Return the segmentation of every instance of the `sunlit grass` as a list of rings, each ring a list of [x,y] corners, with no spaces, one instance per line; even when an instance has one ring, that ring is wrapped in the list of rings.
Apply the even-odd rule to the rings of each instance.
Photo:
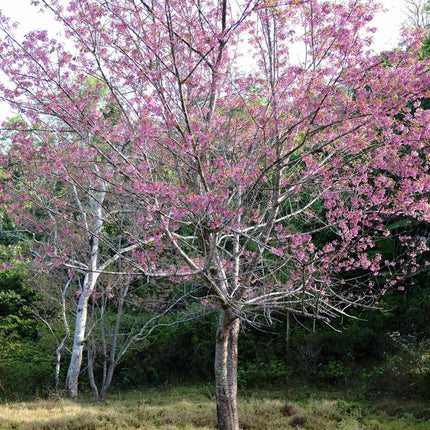
[[[214,430],[216,426],[216,412],[213,387],[205,385],[190,387],[165,387],[158,389],[151,388],[136,392],[111,394],[106,402],[96,402],[90,399],[82,399],[78,402],[62,399],[28,402],[0,404],[0,429],[51,430],[141,429],[146,430],[162,429],[167,430]],[[345,400],[332,393],[310,393],[306,396],[301,393],[290,395],[288,399],[283,391],[254,390],[242,395],[239,400],[239,411],[242,430],[284,430],[295,429],[320,430],[429,430],[430,408],[425,403],[400,402],[384,399],[377,402],[364,404]]]

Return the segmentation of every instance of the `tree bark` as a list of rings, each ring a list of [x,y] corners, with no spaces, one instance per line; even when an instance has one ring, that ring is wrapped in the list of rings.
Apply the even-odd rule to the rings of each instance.
[[[236,317],[232,317],[230,311],[222,310],[219,317],[216,338],[215,363],[216,397],[218,425],[218,430],[239,430],[239,423],[237,405],[237,365],[238,339],[240,324],[240,319]]]
[[[114,372],[117,361],[116,351],[120,326],[122,315],[124,300],[128,293],[129,285],[127,284],[124,288],[122,295],[123,300],[120,300],[118,306],[115,325],[112,336],[109,359],[107,374],[103,381],[101,392],[101,398],[106,399],[107,392],[112,382]]]
[[[63,323],[65,328],[66,332],[64,336],[57,346],[56,352],[56,356],[57,360],[56,359],[55,376],[55,385],[57,392],[60,387],[60,372],[62,355],[62,351],[66,342],[70,335],[70,330],[67,317],[65,296],[69,286],[71,282],[71,278],[70,278],[62,292],[61,303],[61,310]]]
[[[87,350],[88,373],[89,381],[90,381],[90,385],[92,389],[94,398],[99,400],[99,393],[97,385],[95,381],[94,372],[94,365],[95,355],[92,350],[92,347],[88,347]]]
[[[104,222],[103,219],[103,204],[106,192],[106,183],[102,182],[99,192],[92,191],[92,183],[90,180],[90,187],[88,193],[88,198],[91,215],[93,219],[93,224],[90,229],[87,220],[87,213],[84,209],[76,187],[74,189],[75,201],[85,222],[85,226],[89,234],[89,245],[91,253],[88,270],[85,275],[82,291],[78,301],[75,326],[74,338],[71,358],[66,379],[66,388],[71,398],[77,398],[78,394],[78,381],[82,363],[84,346],[86,335],[86,330],[88,311],[88,305],[89,297],[95,289],[100,272],[98,268],[99,252],[100,254],[99,244]],[[98,167],[93,165],[94,173],[98,174]]]
[[[88,306],[88,300],[89,296],[86,287],[79,298],[76,319],[72,354],[66,378],[66,389],[71,398],[77,398],[78,394],[78,381],[83,355],[83,350],[84,346]]]

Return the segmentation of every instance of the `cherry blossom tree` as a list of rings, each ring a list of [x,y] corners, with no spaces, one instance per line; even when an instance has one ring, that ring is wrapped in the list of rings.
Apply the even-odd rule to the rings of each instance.
[[[65,335],[60,339],[53,328],[56,323],[39,313],[39,317],[49,328],[57,343],[55,381],[60,389],[60,368],[63,352],[70,334],[70,321],[74,319],[73,341],[65,388],[71,397],[78,397],[78,382],[85,350],[87,351],[88,375],[95,397],[105,397],[111,384],[116,365],[133,344],[146,338],[159,326],[164,326],[199,317],[205,311],[175,312],[176,316],[167,321],[165,315],[174,308],[183,307],[185,299],[198,290],[189,282],[186,288],[171,289],[166,293],[145,282],[134,288],[136,278],[143,275],[131,255],[131,250],[153,246],[144,239],[132,245],[123,231],[134,229],[134,235],[140,234],[133,225],[134,209],[127,201],[112,193],[106,180],[99,177],[100,169],[94,162],[94,156],[82,149],[82,140],[71,132],[60,142],[42,130],[34,131],[22,130],[24,122],[16,120],[8,125],[10,138],[7,144],[7,152],[2,161],[6,188],[9,194],[6,198],[5,208],[19,228],[15,233],[26,246],[24,251],[20,249],[21,259],[27,260],[26,268],[34,275],[35,287],[52,303],[56,303],[65,329]],[[136,310],[133,324],[129,324],[127,336],[120,338],[120,331],[124,330],[123,309],[125,304]],[[97,349],[96,336],[100,344],[103,371],[99,389],[94,373],[94,363]],[[112,327],[106,314],[110,307],[115,308],[116,318]],[[22,132],[33,146],[23,153]],[[58,157],[58,151],[67,151],[64,156]],[[150,276],[164,276],[157,273]]]
[[[110,238],[105,235],[105,206],[107,187],[106,181],[97,178],[98,167],[91,163],[91,155],[81,149],[81,140],[77,139],[74,146],[73,140],[77,137],[68,138],[61,144],[43,131],[31,133],[22,130],[23,122],[14,122],[12,126],[8,151],[3,161],[5,171],[10,180],[7,210],[21,230],[21,238],[28,242],[28,253],[31,259],[30,270],[34,272],[53,273],[59,270],[66,273],[66,280],[61,290],[62,315],[66,327],[68,328],[65,310],[65,295],[70,288],[72,278],[77,281],[74,337],[71,358],[65,387],[73,398],[77,396],[78,384],[86,336],[88,301],[92,294],[96,292],[100,275],[107,273],[122,255],[130,251],[130,245],[114,249],[109,242],[116,239],[112,234]],[[44,289],[45,294],[54,298],[58,296],[49,289]],[[64,346],[66,338],[62,340],[57,351],[57,356]],[[21,144],[23,134],[28,146]],[[110,208],[114,207],[113,200],[109,199]]]
[[[133,344],[146,338],[156,327],[176,324],[181,321],[199,317],[205,311],[175,312],[176,316],[167,321],[165,315],[174,308],[184,307],[185,299],[199,290],[190,283],[184,288],[157,289],[145,281],[134,287],[136,277],[141,278],[142,274],[130,254],[141,246],[152,247],[151,243],[143,240],[136,244],[130,244],[123,230],[133,228],[133,209],[126,201],[108,197],[109,187],[106,181],[99,181],[96,175],[89,177],[85,167],[84,154],[79,151],[79,162],[71,146],[60,145],[62,152],[67,147],[72,158],[66,161],[67,154],[62,157],[63,164],[56,163],[57,154],[51,157],[43,146],[43,141],[37,138],[33,141],[34,147],[23,154],[20,135],[23,123],[18,121],[9,125],[10,139],[3,161],[6,188],[9,193],[4,207],[18,227],[14,233],[26,246],[19,250],[20,257],[28,262],[22,265],[34,276],[35,287],[48,299],[47,307],[51,308],[56,302],[65,332],[64,336],[59,338],[50,319],[38,312],[39,317],[49,328],[57,343],[56,387],[60,388],[60,368],[63,350],[70,335],[70,321],[74,319],[73,342],[65,387],[71,397],[77,397],[79,377],[86,344],[89,378],[95,397],[105,397],[111,383],[116,365]],[[95,344],[96,335],[99,340],[104,369],[100,389],[94,376]],[[128,326],[127,336],[120,338],[120,331],[124,330],[123,315],[124,304],[135,309],[134,323]],[[108,322],[111,316],[110,307],[115,308],[116,319],[112,327]],[[97,169],[89,158],[88,172],[93,172]],[[58,150],[57,141],[51,149]]]
[[[289,312],[329,324],[338,316],[348,315],[351,307],[376,304],[382,288],[404,288],[404,280],[419,269],[419,255],[427,249],[425,242],[407,233],[398,238],[410,259],[398,262],[379,252],[378,243],[393,232],[387,227],[392,221],[410,217],[428,223],[430,214],[428,160],[429,112],[420,107],[420,101],[429,94],[428,60],[420,60],[415,50],[419,43],[411,34],[407,42],[408,50],[375,55],[371,52],[371,16],[376,7],[373,1],[269,0],[246,0],[234,3],[227,0],[153,0],[69,1],[66,8],[56,0],[33,1],[52,11],[64,26],[67,39],[75,44],[69,51],[42,31],[30,34],[21,46],[9,36],[8,22],[2,18],[5,37],[0,49],[0,67],[10,80],[0,88],[1,97],[21,111],[26,124],[14,138],[24,154],[34,143],[25,130],[44,130],[46,149],[53,147],[49,137],[73,133],[82,136],[78,149],[92,155],[90,164],[82,170],[97,183],[97,202],[105,212],[109,207],[104,196],[108,185],[117,199],[132,201],[134,224],[123,232],[130,248],[129,260],[143,276],[204,280],[209,300],[220,310],[216,338],[215,369],[218,427],[223,430],[238,430],[237,395],[237,354],[240,322],[258,323],[262,317],[270,321],[272,312]],[[64,158],[64,143],[59,142],[51,164],[59,163],[68,169],[84,157],[81,153]],[[102,101],[95,91],[82,91],[82,84],[90,77],[104,93]],[[117,216],[114,210],[95,216],[96,222]]]

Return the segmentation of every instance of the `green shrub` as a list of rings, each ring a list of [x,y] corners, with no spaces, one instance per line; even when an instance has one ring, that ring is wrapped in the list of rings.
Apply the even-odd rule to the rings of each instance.
[[[287,380],[292,375],[292,368],[286,365],[286,363],[280,360],[273,359],[267,362],[261,361],[251,363],[244,363],[243,365],[239,365],[238,372],[238,383],[243,386],[247,387],[254,386],[264,386],[272,384],[279,384]]]
[[[38,334],[38,329],[42,326],[41,322],[34,317],[31,311],[31,304],[36,300],[37,296],[35,292],[25,281],[22,273],[10,270],[8,271],[0,272],[0,335],[11,337],[36,339]]]
[[[54,389],[54,379],[55,357],[54,355],[47,354],[46,350],[41,349],[37,341],[15,340],[2,339],[0,343],[0,397],[4,399],[24,399],[39,396],[44,397]]]
[[[395,333],[394,337],[399,349],[396,354],[386,354],[384,362],[379,365],[374,367],[370,372],[362,374],[367,381],[367,386],[371,392],[382,393],[389,393],[401,397],[419,397],[425,399],[430,399],[430,341],[417,341],[411,336],[405,336]]]
[[[215,343],[216,315],[208,315],[201,318],[178,324],[171,327],[163,327],[154,331],[144,342],[128,352],[117,368],[115,382],[119,388],[135,388],[143,384],[162,384],[168,382],[203,381],[213,380],[213,366]]]

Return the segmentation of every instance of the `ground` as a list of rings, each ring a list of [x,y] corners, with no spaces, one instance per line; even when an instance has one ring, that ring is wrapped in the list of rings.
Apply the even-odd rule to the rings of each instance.
[[[216,426],[216,416],[214,390],[210,385],[184,387],[170,386],[159,388],[149,388],[142,391],[112,394],[106,402],[96,402],[88,398],[83,398],[78,403],[52,395],[52,399],[0,404],[0,429],[51,430],[141,429],[146,430],[160,429],[167,430],[214,430]],[[272,390],[250,390],[243,392],[239,399],[240,420],[243,430],[284,430],[295,429],[318,430],[429,430],[430,414],[430,406],[424,402],[397,400],[382,398],[371,401],[354,401],[345,398],[345,393],[313,391],[309,389],[287,393],[282,389],[277,388]]]

